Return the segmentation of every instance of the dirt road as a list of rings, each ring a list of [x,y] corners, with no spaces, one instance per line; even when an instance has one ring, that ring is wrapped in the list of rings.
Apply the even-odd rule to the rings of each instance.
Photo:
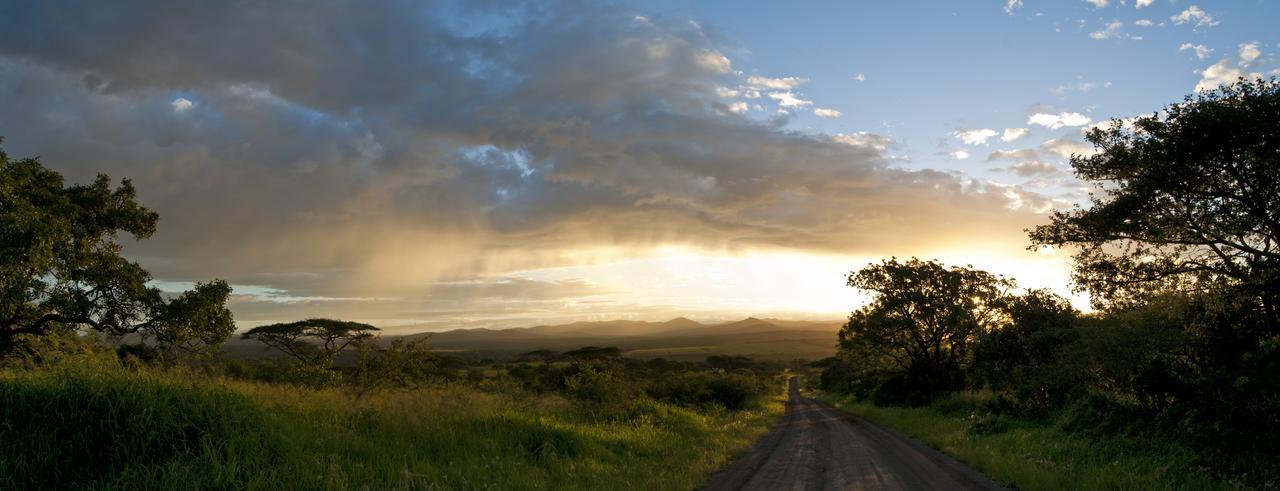
[[[792,380],[785,415],[749,452],[712,477],[703,489],[710,490],[846,490],[850,489],[881,490],[965,490],[974,489],[989,490],[1004,489],[976,471],[943,454],[901,434],[839,411],[823,403],[800,395],[796,383]]]

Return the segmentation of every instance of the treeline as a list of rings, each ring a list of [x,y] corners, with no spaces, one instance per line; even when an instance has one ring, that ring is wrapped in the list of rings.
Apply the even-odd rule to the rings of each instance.
[[[839,356],[822,362],[821,387],[828,391],[853,394],[880,404],[922,405],[959,391],[984,391],[992,395],[974,422],[978,425],[1002,414],[1054,419],[1083,431],[1152,431],[1202,450],[1206,455],[1259,456],[1253,462],[1270,462],[1270,469],[1253,469],[1275,480],[1275,456],[1280,450],[1280,82],[1243,81],[1190,97],[1156,114],[1091,130],[1086,135],[1098,152],[1071,158],[1077,178],[1095,185],[1089,207],[1054,213],[1049,223],[1030,230],[1031,249],[1074,250],[1074,285],[1091,296],[1094,311],[1081,314],[1060,296],[1044,291],[1017,292],[1013,282],[970,267],[948,267],[933,261],[891,259],[850,274],[849,285],[869,292],[874,300],[853,313],[840,334]]]

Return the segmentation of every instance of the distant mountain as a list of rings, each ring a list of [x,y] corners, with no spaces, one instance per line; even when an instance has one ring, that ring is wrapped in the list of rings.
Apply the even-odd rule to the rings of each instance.
[[[704,324],[682,317],[663,322],[621,320],[584,322],[505,329],[472,328],[430,333],[426,332],[403,336],[411,338],[430,336],[429,346],[443,353],[478,358],[513,359],[522,353],[538,350],[564,352],[588,346],[618,347],[626,356],[640,358],[663,358],[683,360],[701,360],[713,354],[741,355],[761,359],[816,359],[834,355],[838,331],[843,321],[793,321],[750,317],[732,322]],[[280,357],[278,352],[267,350],[258,342],[241,340],[234,336],[223,348],[223,354],[233,358]],[[384,344],[402,336],[388,336],[381,338]]]
[[[585,346],[617,346],[632,356],[700,359],[711,354],[766,355],[771,358],[817,358],[833,354],[836,334],[842,322],[787,321],[749,317],[738,321],[715,324],[704,324],[682,317],[663,322],[632,321],[627,320],[580,322],[558,325],[542,325],[524,328],[499,329],[466,329],[410,335],[414,337],[431,335],[430,345],[439,349],[482,356],[503,357],[515,352],[524,352],[541,349],[564,351]]]

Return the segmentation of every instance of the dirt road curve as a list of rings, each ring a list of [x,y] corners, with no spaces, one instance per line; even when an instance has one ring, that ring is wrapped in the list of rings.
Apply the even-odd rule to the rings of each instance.
[[[1004,489],[976,471],[941,453],[896,432],[839,411],[823,403],[801,396],[793,379],[785,415],[749,452],[712,477],[703,489],[710,490],[897,490],[989,490]]]

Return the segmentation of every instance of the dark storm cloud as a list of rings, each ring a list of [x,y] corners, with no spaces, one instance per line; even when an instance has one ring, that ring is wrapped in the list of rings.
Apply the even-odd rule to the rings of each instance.
[[[183,280],[219,276],[305,295],[340,296],[353,285],[410,286],[564,262],[575,248],[682,244],[713,249],[784,248],[885,255],[924,243],[1015,237],[1036,218],[1024,207],[1035,195],[947,173],[891,168],[881,146],[784,131],[777,121],[754,121],[732,113],[714,89],[737,84],[723,42],[701,27],[682,20],[653,20],[595,3],[554,3],[511,9],[487,3],[355,2],[50,2],[8,3],[0,15],[0,130],[12,155],[41,155],[47,164],[82,182],[98,171],[135,179],[144,202],[161,213],[160,231],[153,240],[129,249],[161,278]]]

